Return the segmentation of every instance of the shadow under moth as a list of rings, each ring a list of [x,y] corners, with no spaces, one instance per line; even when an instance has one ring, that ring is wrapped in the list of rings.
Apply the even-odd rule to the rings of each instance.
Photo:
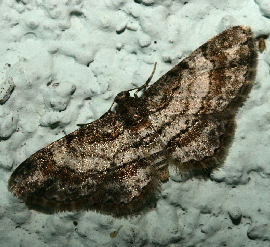
[[[110,109],[96,121],[85,125],[33,154],[16,168],[9,180],[9,187],[10,191],[32,208],[45,212],[72,210],[92,209],[117,216],[132,214],[140,210],[158,188],[160,181],[167,181],[169,176],[168,165],[173,164],[179,173],[208,174],[215,168],[220,166],[224,160],[229,145],[233,137],[235,124],[234,118],[237,110],[247,97],[252,85],[255,75],[257,51],[255,47],[255,40],[250,29],[244,26],[234,26],[214,37],[193,52],[151,85],[146,84],[136,90],[144,92],[140,96],[130,95],[129,91],[124,91],[118,94],[114,101],[114,110]]]

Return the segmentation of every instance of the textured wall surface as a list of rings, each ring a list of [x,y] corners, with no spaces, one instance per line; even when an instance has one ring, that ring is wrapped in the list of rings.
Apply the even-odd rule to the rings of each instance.
[[[183,246],[270,246],[270,151],[270,80],[269,69],[270,57],[267,37],[270,33],[270,4],[268,0],[203,0],[199,1],[185,0],[104,0],[100,1],[72,0],[57,1],[47,0],[24,0],[18,1],[0,0],[0,174],[0,245],[4,247],[25,246],[160,246],[178,247]],[[24,203],[13,197],[7,188],[8,179],[14,169],[29,156],[41,148],[78,128],[77,124],[88,123],[100,117],[110,106],[116,93],[144,84],[153,69],[153,63],[157,61],[157,69],[153,81],[166,72],[192,51],[213,36],[233,25],[245,25],[250,26],[256,37],[265,36],[266,48],[258,57],[257,77],[248,99],[237,115],[237,126],[235,137],[223,167],[213,173],[208,180],[191,179],[185,180],[172,169],[169,181],[161,186],[159,200],[154,208],[143,211],[140,215],[124,218],[116,218],[91,211],[47,215],[28,209]]]

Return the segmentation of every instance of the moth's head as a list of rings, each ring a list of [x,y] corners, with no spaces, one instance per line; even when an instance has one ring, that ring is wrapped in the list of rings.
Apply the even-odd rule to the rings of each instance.
[[[129,91],[123,91],[116,95],[114,102],[115,101],[117,103],[123,102],[124,101],[130,97],[130,95]]]

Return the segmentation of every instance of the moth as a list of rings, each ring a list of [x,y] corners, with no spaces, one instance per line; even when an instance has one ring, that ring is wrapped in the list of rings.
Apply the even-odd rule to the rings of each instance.
[[[139,211],[157,190],[160,182],[168,180],[168,165],[172,164],[181,173],[208,174],[215,168],[220,166],[224,160],[230,143],[234,134],[235,123],[234,118],[237,111],[247,97],[252,85],[255,75],[257,51],[255,47],[255,40],[249,27],[242,26],[234,26],[214,37],[193,52],[149,87],[148,82],[136,90],[144,92],[138,97],[137,92],[132,96],[129,91],[120,92],[114,99],[115,109],[110,108],[106,113],[97,120],[82,127],[70,134],[56,141],[33,154],[16,168],[9,179],[9,187],[10,191],[32,208],[44,212],[67,211],[89,209],[117,216],[132,214]]]

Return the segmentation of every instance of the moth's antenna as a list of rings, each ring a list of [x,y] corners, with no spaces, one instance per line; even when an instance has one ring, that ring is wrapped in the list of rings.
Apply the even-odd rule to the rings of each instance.
[[[138,92],[147,87],[151,80],[156,70],[157,61],[156,63],[155,61],[153,70],[151,74],[147,80],[142,86],[135,88],[125,91],[123,92],[127,92],[132,91],[136,89],[136,92],[134,94],[135,97],[138,97]],[[115,98],[111,105],[109,109],[110,112],[115,102]]]
[[[134,94],[135,97],[139,97],[137,96],[138,92],[147,87],[151,80],[156,70],[157,61],[156,63],[155,61],[153,70],[150,76],[145,83],[141,86],[137,88],[135,89],[137,89],[135,93]]]

